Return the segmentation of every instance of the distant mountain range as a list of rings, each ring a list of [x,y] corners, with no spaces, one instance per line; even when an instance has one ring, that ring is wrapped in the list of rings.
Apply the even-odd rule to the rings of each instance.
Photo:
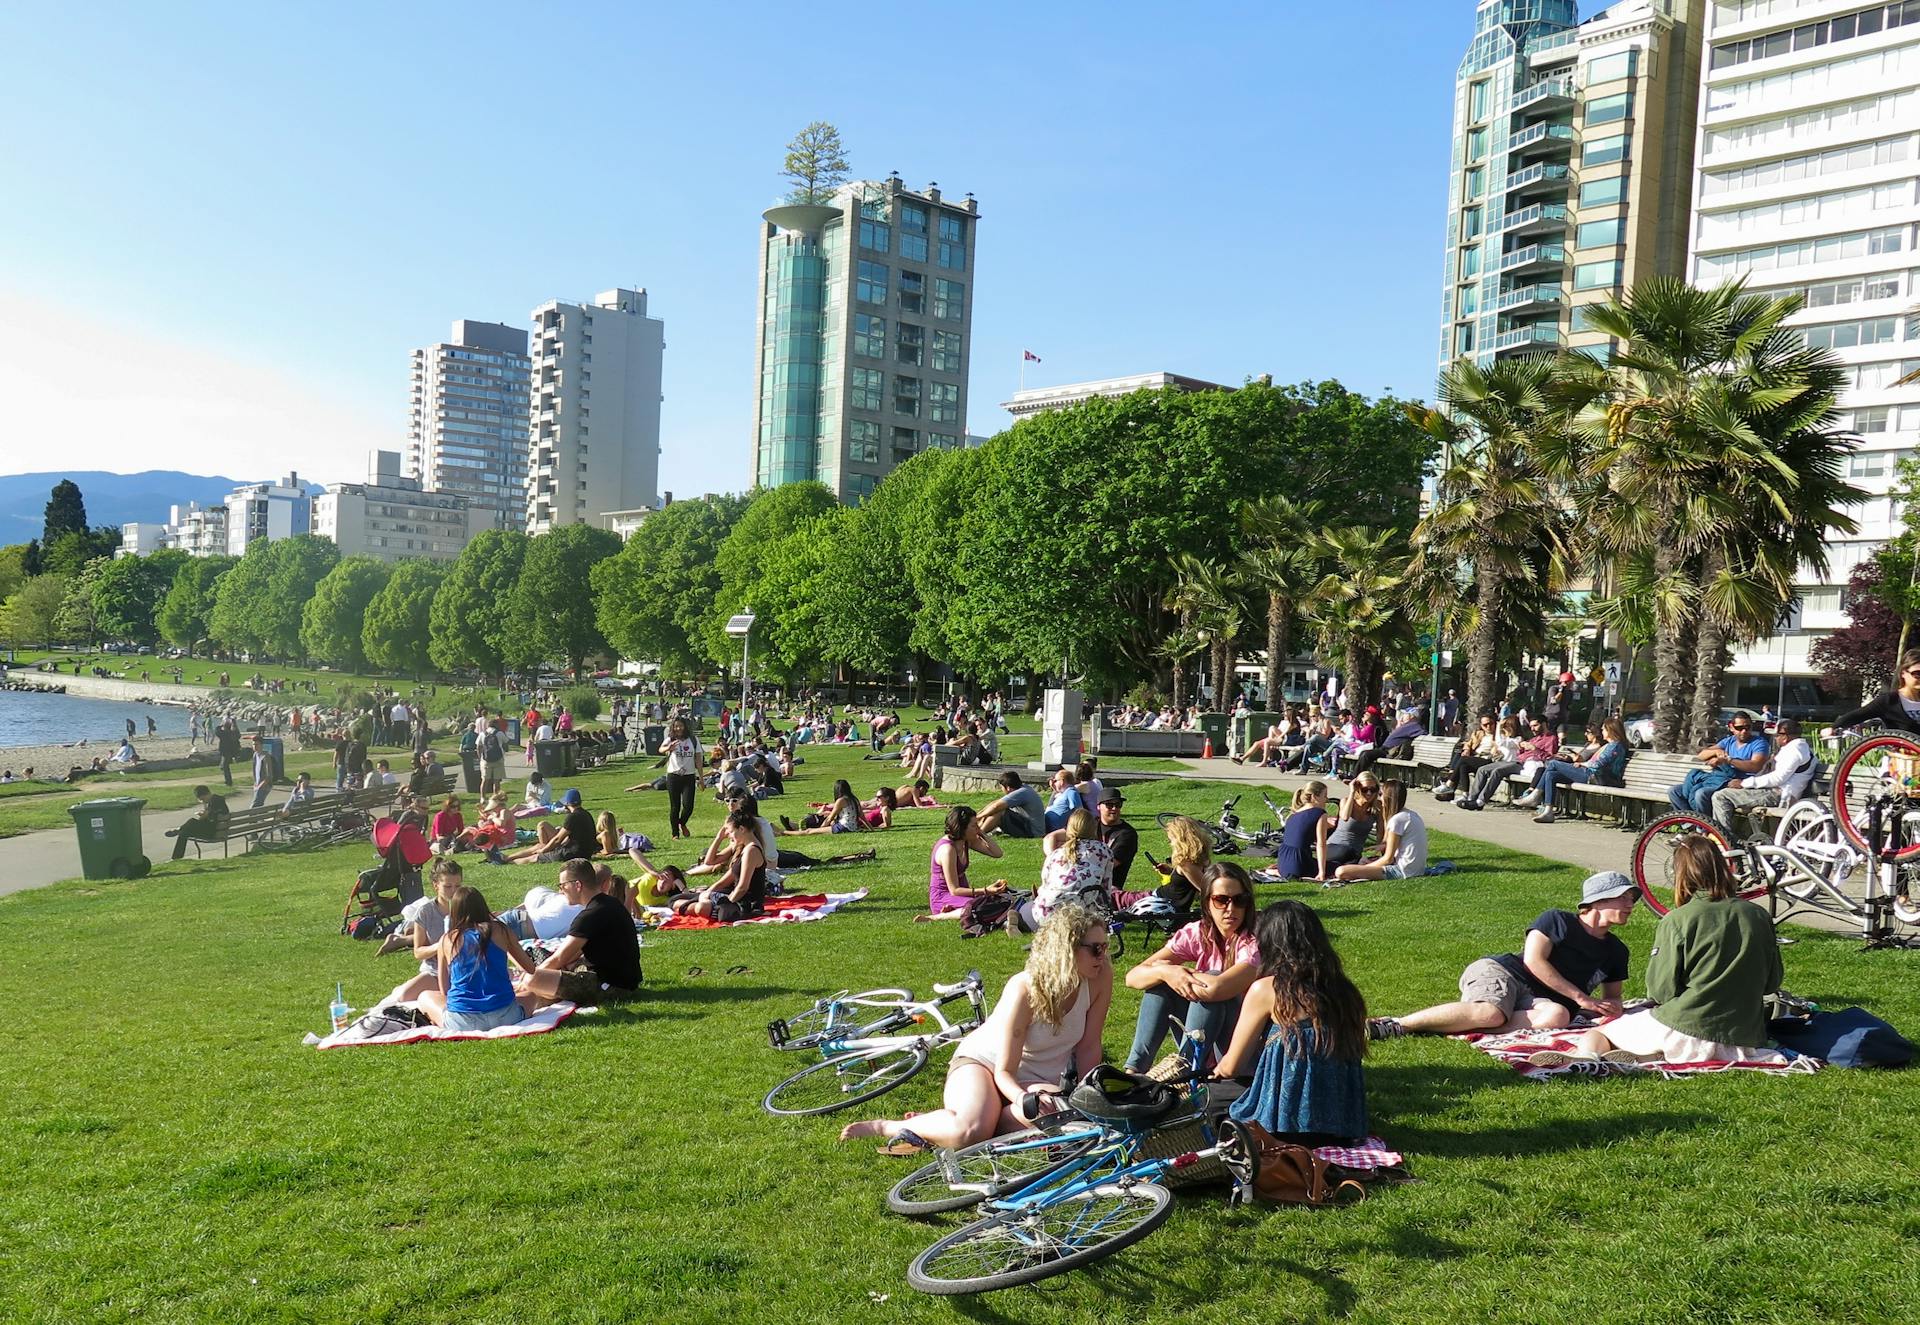
[[[69,478],[82,490],[89,525],[121,525],[131,521],[164,523],[171,505],[197,501],[203,506],[220,503],[241,483],[256,481],[161,470],[127,474],[93,471],[69,471],[0,476],[0,546],[38,537],[44,522],[44,509],[54,484]],[[316,493],[323,489],[310,483],[309,490]]]

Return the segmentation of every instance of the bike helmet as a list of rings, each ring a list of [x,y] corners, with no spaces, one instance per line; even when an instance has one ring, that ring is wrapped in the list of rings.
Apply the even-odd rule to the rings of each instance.
[[[1177,1106],[1180,1098],[1171,1087],[1155,1081],[1131,1075],[1105,1063],[1088,1072],[1068,1095],[1068,1103],[1085,1117],[1102,1122],[1141,1125],[1149,1125],[1163,1118]]]
[[[1127,908],[1127,914],[1134,917],[1167,920],[1175,919],[1178,913],[1170,901],[1154,893],[1137,900]]]

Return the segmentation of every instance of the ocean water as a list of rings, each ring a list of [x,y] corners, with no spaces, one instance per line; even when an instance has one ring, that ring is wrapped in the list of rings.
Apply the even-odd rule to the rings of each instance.
[[[0,690],[0,747],[65,744],[85,739],[92,745],[104,744],[116,749],[129,717],[136,723],[136,749],[147,732],[147,718],[152,717],[162,737],[184,737],[188,734],[189,713],[182,707],[35,692]]]

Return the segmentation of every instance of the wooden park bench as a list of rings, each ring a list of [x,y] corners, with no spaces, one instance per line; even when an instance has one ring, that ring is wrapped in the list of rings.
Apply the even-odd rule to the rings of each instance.
[[[396,785],[379,784],[356,791],[319,793],[289,814],[283,815],[280,806],[271,804],[230,812],[225,830],[219,839],[189,839],[197,859],[217,840],[222,849],[223,858],[229,855],[232,843],[241,842],[243,850],[291,826],[310,822],[347,809],[370,812],[386,810],[399,789]]]

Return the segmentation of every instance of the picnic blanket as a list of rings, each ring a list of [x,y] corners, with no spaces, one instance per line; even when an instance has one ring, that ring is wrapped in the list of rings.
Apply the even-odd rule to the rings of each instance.
[[[1582,1017],[1571,1026],[1554,1030],[1526,1030],[1500,1034],[1470,1034],[1455,1036],[1513,1068],[1522,1075],[1538,1081],[1560,1076],[1652,1075],[1678,1077],[1737,1070],[1779,1075],[1812,1073],[1824,1066],[1823,1061],[1782,1050],[1764,1059],[1739,1062],[1707,1061],[1681,1064],[1662,1062],[1619,1064],[1579,1057],[1555,1066],[1533,1065],[1530,1056],[1548,1051],[1577,1054],[1579,1038],[1586,1029],[1605,1023]]]
[[[387,1004],[366,1013],[340,1031],[322,1037],[309,1033],[303,1038],[306,1045],[323,1049],[347,1047],[400,1045],[429,1040],[503,1039],[549,1032],[578,1012],[596,1012],[594,1008],[580,1008],[569,1002],[562,1001],[551,1004],[516,1024],[478,1032],[456,1031],[430,1025],[382,1030],[374,1029],[391,1023],[386,1014],[395,1005]]]
[[[866,888],[855,892],[840,894],[793,894],[766,898],[763,915],[728,923],[736,925],[788,923],[817,921],[846,905],[864,898],[869,894]],[[657,927],[662,930],[692,930],[725,927],[722,923],[711,918],[686,915],[672,915]]]

